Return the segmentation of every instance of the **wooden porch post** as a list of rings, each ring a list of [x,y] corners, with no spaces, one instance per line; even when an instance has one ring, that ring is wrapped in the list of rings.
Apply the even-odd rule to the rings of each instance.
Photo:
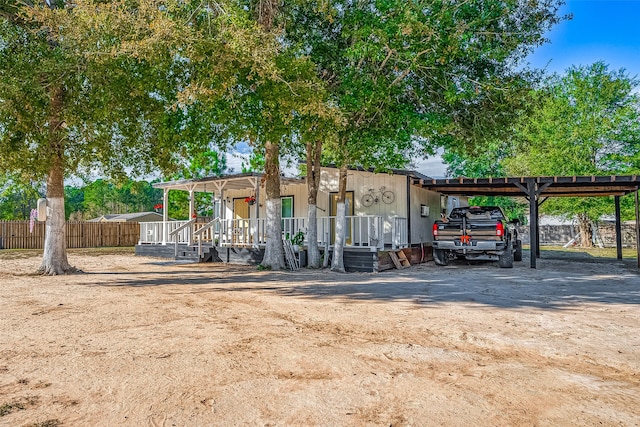
[[[190,187],[188,191],[189,191],[189,219],[187,220],[194,219],[195,214],[196,216],[197,214],[195,211],[195,206],[194,187]],[[193,245],[193,232],[190,232],[188,236],[188,244],[189,246]],[[193,225],[190,230],[193,231]]]

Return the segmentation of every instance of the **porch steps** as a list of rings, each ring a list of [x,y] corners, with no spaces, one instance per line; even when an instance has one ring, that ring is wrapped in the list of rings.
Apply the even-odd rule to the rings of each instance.
[[[197,246],[179,246],[177,255],[175,260],[182,260],[199,261],[198,249]]]
[[[398,250],[396,251],[389,251],[389,255],[393,263],[398,270],[408,268],[412,265],[402,250]]]

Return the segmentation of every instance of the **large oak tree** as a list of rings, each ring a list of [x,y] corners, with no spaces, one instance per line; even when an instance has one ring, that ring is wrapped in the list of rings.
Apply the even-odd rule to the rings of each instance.
[[[186,141],[182,136],[191,125],[186,109],[195,107],[180,102],[180,96],[188,98],[200,88],[191,85],[191,78],[204,68],[202,62],[187,60],[185,47],[191,39],[199,14],[180,2],[126,1],[103,2],[78,0],[16,1],[0,2],[0,160],[5,170],[45,181],[50,215],[47,220],[44,254],[40,272],[47,274],[61,274],[76,271],[68,262],[66,252],[64,200],[64,178],[77,173],[98,173],[107,176],[123,177],[128,174],[175,170],[181,160],[198,148],[198,141]],[[207,69],[208,76],[220,76],[219,86],[229,83],[224,72],[230,61],[221,61]],[[224,42],[212,36],[213,42],[203,45],[216,51]]]

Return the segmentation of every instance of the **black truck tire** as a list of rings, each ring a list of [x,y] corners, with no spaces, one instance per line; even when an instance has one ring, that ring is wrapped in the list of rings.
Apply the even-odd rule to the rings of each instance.
[[[514,257],[514,253],[511,248],[508,244],[507,247],[502,255],[499,256],[498,261],[500,268],[513,268]]]
[[[522,242],[521,240],[517,240],[516,242],[516,246],[514,254],[514,261],[522,261]]]
[[[449,260],[444,250],[438,249],[434,249],[433,252],[433,258],[436,265],[440,266],[444,266],[448,265],[449,261]]]

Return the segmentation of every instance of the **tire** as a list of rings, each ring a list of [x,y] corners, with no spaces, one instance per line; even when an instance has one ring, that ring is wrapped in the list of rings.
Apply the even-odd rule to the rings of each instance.
[[[521,240],[517,240],[516,242],[516,246],[514,256],[513,255],[514,261],[522,261],[522,242]]]
[[[507,248],[504,253],[500,256],[499,255],[498,263],[501,269],[502,268],[513,268],[514,256],[514,252],[511,250],[510,245],[507,245]]]
[[[366,207],[371,207],[374,201],[373,196],[369,194],[365,194],[362,198],[361,200],[363,205]]]
[[[437,249],[433,249],[433,258],[436,265],[441,266],[447,266],[449,262],[447,255],[444,250]]]
[[[395,196],[393,192],[389,191],[384,191],[382,194],[382,199],[383,203],[388,204],[390,204],[394,202],[395,198]]]

